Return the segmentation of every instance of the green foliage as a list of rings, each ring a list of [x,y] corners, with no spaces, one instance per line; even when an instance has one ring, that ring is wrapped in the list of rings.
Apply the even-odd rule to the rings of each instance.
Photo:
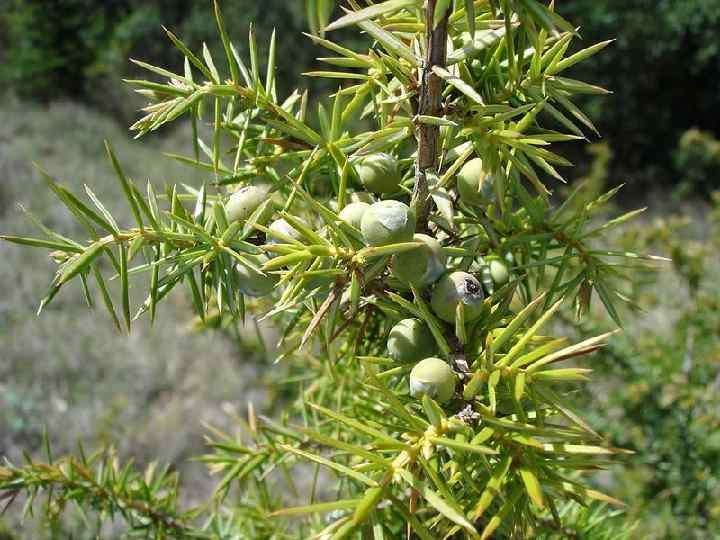
[[[673,157],[676,169],[682,172],[683,180],[678,189],[685,191],[695,190],[708,191],[715,185],[715,181],[720,175],[720,140],[714,137],[712,133],[695,129],[691,129],[683,133]]]
[[[120,514],[128,524],[129,532],[140,533],[160,537],[206,538],[206,535],[197,535],[184,524],[188,518],[177,511],[177,478],[166,470],[157,471],[155,465],[150,465],[142,475],[134,471],[131,464],[121,466],[112,449],[86,457],[81,447],[78,458],[62,458],[55,463],[48,449],[48,463],[37,464],[28,456],[26,465],[18,467],[12,466],[0,468],[0,483],[5,486],[3,498],[12,500],[20,491],[28,494],[26,509],[30,509],[40,493],[49,488],[50,493],[46,510],[51,521],[63,512],[65,505],[72,503],[83,511],[90,510],[112,516]]]
[[[105,3],[100,6],[93,0],[45,1],[27,0],[5,0],[2,4],[2,12],[0,16],[0,29],[7,31],[5,48],[0,66],[0,79],[6,85],[12,86],[19,95],[46,98],[62,93],[76,96],[84,94],[84,84],[88,69],[92,64],[97,53],[107,45],[107,36],[111,29],[109,22],[120,13],[114,3]]]
[[[0,540],[16,540],[16,538],[10,531],[6,529],[1,520],[0,522]]]
[[[582,318],[594,295],[613,320],[619,324],[618,301],[627,301],[621,285],[656,257],[602,247],[608,233],[635,215],[633,211],[604,223],[596,217],[617,188],[573,208],[574,193],[559,205],[550,204],[550,186],[563,179],[557,168],[570,164],[554,151],[556,144],[580,139],[591,126],[572,100],[579,95],[607,93],[601,88],[570,77],[566,70],[604,49],[606,41],[570,54],[574,27],[540,1],[460,4],[390,0],[363,8],[356,6],[325,29],[359,26],[374,40],[369,49],[356,51],[316,35],[310,39],[335,55],[322,60],[337,69],[305,74],[341,83],[328,108],[320,104],[312,121],[306,92],[294,91],[282,99],[277,79],[278,39],[261,49],[251,28],[246,59],[233,44],[217,4],[214,8],[224,55],[214,55],[207,46],[195,54],[174,32],[166,33],[184,58],[184,68],[176,71],[137,61],[154,79],[127,81],[150,102],[132,128],[139,138],[183,116],[193,125],[193,154],[170,156],[194,169],[198,185],[141,186],[129,176],[109,143],[105,147],[132,222],[122,225],[89,187],[81,198],[40,168],[39,175],[83,230],[84,240],[75,240],[43,226],[39,237],[3,235],[4,241],[49,250],[58,268],[40,308],[41,312],[71,283],[98,290],[111,322],[123,333],[142,315],[154,321],[171,291],[185,286],[200,321],[220,317],[229,326],[253,314],[272,321],[279,332],[275,384],[287,384],[290,404],[278,420],[258,416],[252,407],[238,437],[212,430],[205,462],[220,478],[211,504],[178,511],[173,477],[149,478],[105,459],[65,458],[58,463],[0,467],[0,490],[7,499],[23,494],[48,493],[50,510],[71,502],[123,517],[132,532],[143,527],[156,537],[217,538],[397,538],[409,530],[421,538],[532,537],[549,526],[563,532],[563,516],[582,527],[597,519],[567,505],[619,501],[585,484],[581,473],[608,466],[623,450],[610,446],[574,411],[569,398],[590,370],[578,366],[584,356],[603,348],[613,331],[572,343],[545,330],[565,302]],[[386,356],[386,339],[396,321],[412,317],[426,324],[447,367],[439,389],[412,390],[407,379],[413,365],[398,365]],[[456,284],[452,313],[446,313],[447,278],[421,288],[397,286],[392,276],[391,257],[420,247],[408,225],[440,242],[449,276],[468,276]],[[374,205],[372,228],[362,218],[360,231],[338,217],[353,195],[362,197],[356,161],[383,151],[397,160],[401,182]],[[488,202],[458,200],[455,177],[465,162],[478,157],[493,180]],[[511,280],[484,292],[478,278],[489,260],[508,260]],[[278,279],[272,294],[248,295],[250,274]],[[267,196],[238,212],[233,196],[261,186]],[[146,290],[139,303],[130,282],[144,275]],[[270,219],[283,219],[298,235],[267,225]],[[207,138],[197,128],[203,122],[212,125]],[[310,470],[310,486],[297,481]]]
[[[228,430],[234,421],[222,411],[245,408],[245,400],[252,399],[261,407],[283,389],[269,390],[257,381],[264,375],[256,360],[265,353],[253,326],[226,329],[227,339],[215,333],[199,333],[191,331],[188,300],[179,295],[164,304],[155,325],[136,325],[131,338],[119,334],[103,315],[102,297],[92,294],[95,310],[89,310],[79,281],[68,288],[40,317],[36,316],[37,303],[55,266],[45,250],[32,250],[0,241],[0,360],[0,454],[21,461],[23,448],[40,461],[43,426],[49,426],[53,449],[58,455],[76,451],[78,439],[90,450],[113,443],[123,461],[130,455],[142,469],[152,460],[171,465],[181,475],[183,494],[208,493],[214,481],[190,458],[204,451],[201,423],[210,421]],[[118,154],[133,157],[124,164],[128,176],[192,183],[194,172],[169,160],[158,158],[160,152],[189,147],[185,128],[173,136],[132,142],[125,128],[92,108],[68,101],[45,106],[6,98],[0,107],[3,124],[0,147],[0,167],[7,206],[0,218],[0,231],[32,235],[35,227],[18,205],[41,217],[44,223],[70,236],[85,234],[42,182],[27,159],[37,157],[72,190],[83,194],[86,182],[121,224],[133,216],[117,194],[114,173],[103,151],[102,136],[113,138]],[[107,528],[96,532],[77,519],[70,505],[59,531],[41,525],[41,508],[21,526],[21,498],[0,517],[17,540],[30,540],[116,538]],[[109,283],[112,292],[118,282]]]
[[[632,466],[622,472],[615,482],[622,497],[629,505],[631,515],[639,520],[643,531],[651,538],[710,538],[718,535],[720,488],[716,471],[720,466],[718,381],[720,377],[717,361],[720,354],[720,297],[717,286],[717,256],[720,238],[717,215],[710,214],[699,223],[676,217],[656,220],[653,224],[628,230],[623,241],[635,249],[654,248],[673,255],[674,273],[649,281],[635,292],[640,302],[649,312],[647,316],[654,325],[663,329],[654,336],[633,329],[598,354],[598,367],[608,381],[609,393],[593,404],[597,421],[615,444],[636,450]],[[592,335],[605,325],[595,318],[582,328],[584,334]],[[671,289],[671,299],[664,298]]]
[[[560,513],[565,526],[560,530],[553,530],[550,523],[547,531],[540,530],[536,537],[540,540],[556,540],[592,538],[594,540],[628,540],[635,537],[638,527],[628,524],[623,511],[617,510],[608,511],[604,505],[595,504],[586,507],[578,504],[569,504],[561,509]]]
[[[593,98],[587,101],[589,115],[609,142],[616,159],[613,163],[612,178],[633,178],[632,188],[644,190],[659,184],[670,185],[683,178],[685,171],[682,167],[673,168],[672,155],[683,133],[693,127],[713,132],[717,136],[718,101],[716,88],[707,81],[720,79],[720,3],[716,0],[636,0],[629,2],[617,2],[613,0],[571,0],[563,3],[562,8],[567,15],[581,21],[581,34],[588,44],[612,34],[618,38],[605,54],[596,56],[579,67],[576,73],[581,77],[595,76],[599,84],[613,91],[614,97],[611,103]],[[696,185],[702,192],[708,183],[717,186],[715,176],[709,175]]]
[[[127,57],[141,57],[158,65],[182,68],[172,46],[163,38],[161,24],[171,28],[193,49],[200,49],[205,41],[214,54],[221,54],[222,48],[213,18],[208,16],[208,2],[192,0],[164,0],[149,2],[137,0],[118,0],[111,2],[92,0],[47,1],[41,0],[4,0],[0,5],[0,56],[0,81],[21,97],[45,100],[67,97],[88,101],[98,107],[129,117],[134,114],[137,104],[113,82],[134,73],[127,63]],[[287,35],[297,36],[307,27],[301,3],[276,0],[261,3],[250,0],[226,2],[225,15],[237,32],[246,32],[248,21],[263,21],[257,36],[264,41],[269,40],[273,26]],[[294,59],[293,65],[279,65],[280,84],[284,94],[297,79],[298,66],[310,66],[314,59],[312,47],[297,38],[277,44],[281,57]],[[238,39],[236,46],[241,55],[247,53],[247,43]]]
[[[566,196],[571,193],[579,186],[577,193],[569,204],[570,207],[577,211],[582,207],[601,195],[608,188],[609,180],[609,170],[613,157],[612,151],[607,143],[595,143],[587,146],[587,154],[590,159],[590,163],[586,174],[575,179],[572,184],[566,187],[562,194]]]
[[[621,3],[608,0],[565,0],[561,8],[568,17],[582,22],[581,34],[586,44],[617,36],[617,40],[606,54],[591,58],[575,69],[579,79],[594,77],[598,84],[615,92],[616,99],[581,98],[589,115],[619,158],[613,162],[612,178],[634,178],[633,189],[672,184],[685,175],[682,167],[673,168],[672,154],[685,130],[697,128],[717,135],[718,100],[712,82],[720,77],[720,7],[717,0],[637,0]],[[112,82],[121,76],[134,78],[138,73],[127,66],[127,57],[141,57],[152,64],[180,68],[170,46],[161,37],[160,24],[172,29],[193,50],[200,50],[205,41],[215,57],[223,51],[204,0],[167,0],[148,2],[137,0],[72,0],[68,1],[4,0],[0,14],[0,78],[5,86],[24,96],[44,99],[62,97],[82,98],[129,119],[137,105]],[[286,39],[278,41],[279,57],[293,59],[292,64],[279,63],[280,95],[286,95],[297,83],[297,72],[314,70],[315,51],[310,42],[296,38],[302,30],[321,35],[333,11],[334,3],[330,0],[300,2],[237,0],[224,3],[224,13],[233,38],[245,33],[247,21],[264,21],[257,27],[259,41],[268,42],[273,27]],[[704,192],[715,177],[707,170],[700,181],[689,186]],[[242,56],[248,53],[244,39],[235,39],[235,44]],[[574,157],[581,153],[577,146],[567,152]],[[331,88],[325,83],[315,83],[314,88]]]

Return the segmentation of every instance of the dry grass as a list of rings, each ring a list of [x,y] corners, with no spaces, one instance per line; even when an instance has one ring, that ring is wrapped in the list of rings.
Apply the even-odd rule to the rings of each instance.
[[[113,443],[124,457],[132,456],[141,464],[153,459],[173,464],[182,471],[187,493],[198,500],[211,488],[203,466],[187,462],[188,458],[203,452],[203,422],[230,428],[229,412],[244,410],[247,399],[263,402],[263,389],[256,381],[257,359],[220,334],[188,332],[191,310],[182,294],[176,294],[161,306],[161,315],[152,329],[146,320],[140,320],[129,337],[117,335],[103,309],[88,310],[79,287],[64,290],[40,317],[34,315],[56,266],[43,252],[0,242],[0,454],[17,460],[22,449],[38,456],[45,423],[56,453],[73,452],[79,440],[89,449]],[[141,180],[198,183],[192,172],[157,156],[164,148],[177,150],[187,138],[183,128],[162,138],[132,141],[125,129],[102,116],[74,103],[56,103],[45,109],[7,100],[0,108],[0,228],[3,233],[37,234],[15,203],[19,203],[41,218],[47,225],[67,235],[85,238],[65,209],[58,204],[30,163],[36,161],[78,193],[87,183],[117,216],[126,220],[129,216],[120,190],[103,152],[103,138],[109,138],[131,177]],[[37,532],[27,531],[28,537],[37,538]]]

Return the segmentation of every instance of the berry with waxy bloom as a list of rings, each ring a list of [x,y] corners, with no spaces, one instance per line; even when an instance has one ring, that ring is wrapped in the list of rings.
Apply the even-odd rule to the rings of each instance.
[[[302,234],[283,218],[279,218],[272,223],[269,227],[270,231],[277,233],[295,240],[302,240]],[[266,244],[285,244],[289,242],[284,239],[270,233],[266,233]],[[276,256],[277,254],[271,252],[267,254],[271,258]]]
[[[238,277],[238,287],[241,292],[247,296],[258,297],[267,295],[273,292],[278,280],[277,276],[268,273],[264,273],[248,265],[238,263],[236,266]],[[256,257],[247,257],[259,269],[268,259],[264,254]]]
[[[437,346],[435,341],[427,325],[417,319],[410,318],[399,321],[390,331],[387,343],[387,347],[389,356],[396,361],[402,363],[411,363],[416,362],[436,352]]]
[[[422,398],[425,394],[434,399],[439,403],[444,403],[450,400],[454,395],[457,378],[451,367],[446,362],[439,358],[433,357],[429,357],[424,359],[414,366],[410,374],[410,395],[416,398]]]
[[[385,200],[371,205],[364,213],[361,220],[361,231],[367,244],[374,246],[379,246],[391,244],[408,242],[412,240],[416,224],[416,218],[414,213],[408,206],[401,202],[393,200]]]
[[[481,158],[474,158],[465,163],[458,173],[456,179],[457,190],[462,201],[466,204],[473,206],[486,204],[491,200],[493,193],[493,177],[484,170]]]
[[[283,236],[291,238],[295,240],[299,240],[302,238],[302,234],[283,218],[281,218],[274,221],[269,227],[270,230]],[[287,243],[284,241],[270,233],[267,233],[267,243]]]
[[[247,220],[258,207],[268,199],[270,189],[268,185],[248,185],[234,192],[225,204],[225,211],[229,222],[239,221],[243,222]]]
[[[361,226],[361,221],[364,214],[369,209],[371,205],[365,202],[352,202],[344,207],[339,214],[340,219],[341,219],[359,230]]]
[[[359,177],[363,185],[368,191],[376,193],[393,193],[398,191],[401,178],[398,161],[395,157],[385,153],[376,153],[363,158],[359,160],[355,167]]]
[[[458,304],[463,303],[465,321],[472,321],[477,319],[482,315],[484,295],[481,284],[473,275],[460,271],[444,274],[436,284],[431,297],[431,306],[436,315],[443,320],[451,323],[455,321]]]
[[[396,254],[393,258],[392,269],[393,273],[401,282],[418,288],[427,286],[438,280],[445,270],[446,257],[439,242],[435,239],[427,235],[418,233],[413,236],[413,241],[423,242],[420,247]]]

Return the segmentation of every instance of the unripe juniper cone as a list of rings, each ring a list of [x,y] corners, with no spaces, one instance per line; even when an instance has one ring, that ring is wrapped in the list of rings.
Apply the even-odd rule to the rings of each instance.
[[[472,206],[487,204],[491,200],[493,191],[492,182],[492,176],[485,171],[483,167],[483,161],[479,158],[474,158],[465,163],[460,170],[456,178],[457,190],[462,201],[466,204]]]
[[[268,228],[272,231],[293,239],[298,240],[302,238],[302,234],[291,225],[283,218],[281,218],[274,221]],[[278,239],[278,237],[274,236],[269,232],[266,239],[270,243],[281,243],[282,241]]]
[[[427,235],[418,233],[413,236],[413,241],[419,241],[424,244],[418,248],[396,254],[393,258],[392,269],[394,275],[403,283],[420,288],[431,284],[438,280],[445,270],[446,257],[439,242],[435,239]]]
[[[267,295],[273,291],[278,280],[277,276],[267,273],[263,273],[256,269],[242,263],[238,263],[236,267],[238,275],[238,287],[242,293],[252,297],[259,297]],[[247,257],[258,269],[269,259],[264,254],[256,257]]]
[[[356,192],[351,192],[349,201],[353,203],[356,202],[361,202],[365,203],[370,204],[377,202],[375,198],[371,193],[364,191],[360,191]]]
[[[268,199],[270,190],[268,185],[250,185],[241,188],[232,194],[225,205],[225,211],[230,222],[239,221],[243,222],[247,220],[254,211],[264,202]]]
[[[434,399],[441,404],[447,402],[453,397],[457,378],[450,366],[440,358],[430,357],[421,361],[413,367],[409,377],[410,395],[416,398],[422,398],[425,394]]]
[[[361,221],[361,231],[367,244],[377,246],[408,242],[412,241],[416,223],[415,213],[404,203],[393,200],[386,200],[373,204],[363,215]]]
[[[285,237],[296,240],[299,240],[303,238],[302,234],[291,225],[283,218],[281,218],[274,221],[269,227],[270,231],[277,233]],[[266,244],[284,244],[289,242],[280,236],[276,236],[269,232],[266,235]],[[276,254],[270,253],[270,258]]]
[[[398,161],[395,157],[385,153],[377,153],[360,159],[355,166],[355,168],[362,183],[367,190],[376,193],[393,193],[399,191],[399,186],[401,178]]]
[[[480,283],[473,275],[460,271],[445,274],[436,284],[431,297],[431,306],[436,315],[443,320],[451,323],[455,321],[457,305],[461,302],[464,306],[464,315],[467,322],[478,319],[482,313],[484,294]]]
[[[341,219],[359,230],[360,230],[362,218],[366,211],[370,208],[370,204],[363,202],[352,202],[344,207],[339,214],[340,219]]]
[[[429,329],[426,324],[417,319],[410,318],[401,320],[390,331],[387,343],[388,354],[394,360],[401,363],[411,363],[416,362],[436,352],[437,346],[435,341]]]
[[[495,285],[499,287],[507,283],[510,279],[510,275],[508,267],[503,261],[496,259],[491,259],[489,263],[488,267],[490,275]]]
[[[303,238],[301,233],[288,223],[283,217],[274,221],[269,227],[270,231],[294,240],[300,240]],[[266,233],[266,244],[270,245],[277,244],[284,244],[291,243],[290,241],[275,235],[270,232]],[[278,253],[268,252],[267,255],[270,259],[276,257]]]

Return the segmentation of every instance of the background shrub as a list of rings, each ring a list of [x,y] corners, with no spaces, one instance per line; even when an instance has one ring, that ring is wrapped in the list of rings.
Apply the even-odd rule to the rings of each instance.
[[[125,86],[116,83],[123,77],[132,78],[140,73],[140,69],[129,63],[129,57],[181,71],[182,65],[162,30],[163,25],[172,30],[194,50],[200,50],[203,43],[207,43],[214,56],[221,57],[222,49],[212,17],[208,17],[208,2],[195,0],[161,0],[154,2],[135,0],[2,0],[6,5],[0,12],[0,27],[6,30],[4,61],[0,68],[0,79],[21,97],[46,101],[63,97],[84,101],[117,115],[125,124],[130,120],[141,103]],[[255,27],[258,41],[266,44],[275,28],[281,37],[278,41],[278,57],[293,60],[278,65],[278,86],[283,95],[297,85],[299,73],[308,69],[314,61],[315,52],[309,40],[300,34],[307,29],[303,2],[239,0],[226,3],[225,16],[238,35],[246,35],[250,21],[258,21]],[[246,38],[235,42],[240,55],[247,56],[248,44]]]
[[[718,179],[720,179],[720,142],[712,133],[694,128],[684,132],[680,139],[678,146],[673,155],[674,165],[682,179],[677,187],[682,192],[686,193],[698,190],[706,192],[717,186]]]
[[[675,184],[689,175],[684,174],[686,163],[672,160],[684,132],[694,127],[719,137],[720,100],[711,81],[720,80],[720,0],[631,0],[619,3],[613,0],[566,0],[558,7],[565,16],[582,22],[581,32],[585,43],[593,43],[614,35],[618,39],[602,56],[597,56],[577,67],[574,75],[581,79],[591,78],[615,93],[612,100],[587,99],[588,112],[616,156],[610,172],[613,185],[632,179],[626,193],[636,195],[649,187]],[[128,56],[177,69],[177,60],[159,28],[162,23],[176,33],[195,51],[206,41],[216,57],[222,51],[204,0],[160,0],[154,3],[137,0],[2,0],[0,12],[0,54],[5,58],[0,68],[0,81],[22,96],[47,100],[67,95],[117,113],[126,124],[140,103],[114,83],[120,76],[135,76],[139,72],[127,63]],[[279,66],[279,89],[284,93],[297,85],[328,89],[328,83],[315,79],[298,82],[298,74],[315,66],[313,45],[299,33],[308,29],[303,2],[239,0],[225,3],[226,20],[236,36],[245,35],[249,21],[257,21],[258,40],[266,43],[274,27],[279,34],[279,57],[293,60]],[[718,176],[703,168],[688,185],[705,193],[720,186]],[[247,40],[235,39],[242,55],[247,52]],[[581,163],[582,148],[569,153]]]
[[[619,236],[626,249],[653,249],[673,257],[673,270],[637,280],[639,284],[633,296],[645,312],[633,315],[634,321],[612,345],[598,355],[596,367],[605,379],[606,391],[596,392],[586,406],[593,409],[593,419],[606,430],[614,444],[633,449],[637,455],[628,469],[613,471],[613,482],[629,506],[629,517],[640,520],[643,534],[650,538],[714,538],[720,534],[720,479],[717,474],[720,464],[720,294],[717,284],[720,276],[720,220],[720,194],[716,194],[714,210],[701,217],[696,214],[657,216],[627,227]],[[606,327],[597,313],[586,325],[579,325],[580,335],[590,335]]]
[[[630,0],[622,3],[612,0],[569,0],[560,5],[562,12],[577,20],[582,19],[581,31],[583,38],[591,43],[610,35],[618,38],[606,54],[595,57],[578,68],[576,74],[581,78],[596,73],[598,83],[614,92],[613,100],[588,99],[589,114],[596,122],[599,130],[610,144],[616,157],[611,170],[611,178],[616,182],[632,179],[629,190],[642,190],[661,184],[672,185],[684,177],[684,168],[673,168],[673,153],[683,133],[692,126],[719,135],[720,102],[715,88],[708,81],[720,79],[720,0]],[[704,176],[703,181],[718,187],[718,177]]]

